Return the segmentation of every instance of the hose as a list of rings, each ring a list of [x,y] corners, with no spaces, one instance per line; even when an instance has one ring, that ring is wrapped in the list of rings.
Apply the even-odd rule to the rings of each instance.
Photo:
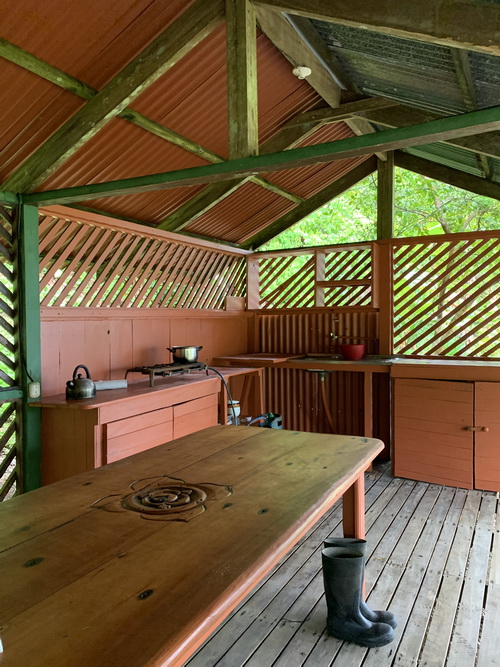
[[[329,424],[331,429],[332,433],[336,432],[331,412],[328,406],[327,401],[325,385],[325,381],[326,373],[325,371],[320,371],[319,374],[322,401],[324,410]]]
[[[233,404],[233,400],[228,384],[223,376],[219,371],[214,368],[206,366],[206,370],[207,376],[209,371],[213,372],[219,376],[226,390],[231,407],[233,418],[233,424],[236,425],[237,419],[235,409]]]

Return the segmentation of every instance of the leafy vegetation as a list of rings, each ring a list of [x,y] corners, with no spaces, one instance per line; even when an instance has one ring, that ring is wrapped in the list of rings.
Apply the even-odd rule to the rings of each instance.
[[[480,196],[434,180],[397,168],[395,172],[395,237],[424,236],[445,233],[476,231],[500,228],[500,201]],[[372,240],[376,239],[377,195],[377,184],[376,175],[368,177],[345,193],[316,211],[260,248],[266,250],[305,247]]]

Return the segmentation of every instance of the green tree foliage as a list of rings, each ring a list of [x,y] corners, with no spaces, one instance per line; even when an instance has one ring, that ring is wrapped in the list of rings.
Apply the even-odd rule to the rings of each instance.
[[[395,172],[395,237],[423,236],[444,233],[500,229],[500,202],[397,168]],[[260,248],[264,250],[305,247],[372,240],[376,238],[377,194],[377,176],[371,175],[345,193],[316,211]]]

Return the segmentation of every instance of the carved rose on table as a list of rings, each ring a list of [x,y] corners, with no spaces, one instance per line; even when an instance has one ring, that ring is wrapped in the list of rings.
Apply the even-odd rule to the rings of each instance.
[[[231,486],[206,482],[190,483],[178,478],[164,475],[157,477],[144,478],[131,482],[125,494],[112,494],[99,499],[92,503],[91,507],[113,512],[133,511],[138,513],[142,519],[186,522],[205,511],[208,502],[231,495],[233,491]]]

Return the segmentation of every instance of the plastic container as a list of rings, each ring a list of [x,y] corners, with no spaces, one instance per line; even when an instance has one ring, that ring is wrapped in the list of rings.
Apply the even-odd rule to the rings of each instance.
[[[365,344],[340,344],[339,347],[340,352],[345,360],[359,360],[363,358],[365,354]]]

